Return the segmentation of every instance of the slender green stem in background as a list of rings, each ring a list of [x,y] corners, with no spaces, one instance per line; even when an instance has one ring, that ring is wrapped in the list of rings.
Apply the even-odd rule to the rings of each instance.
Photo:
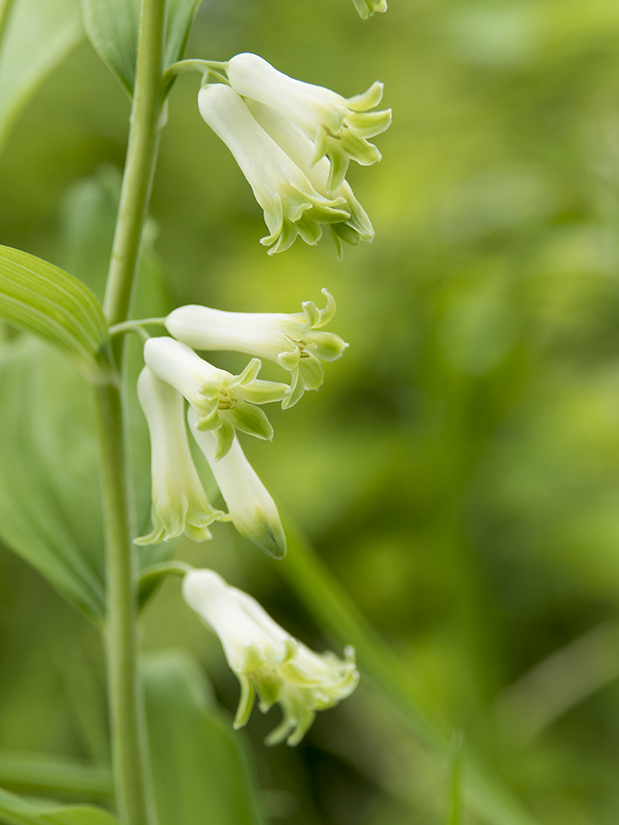
[[[143,331],[143,327],[147,325],[154,325],[165,326],[165,318],[147,318],[119,323],[110,328],[109,332],[112,337],[116,335],[128,332],[136,332],[141,334]]]
[[[181,561],[170,561],[155,565],[144,570],[140,577],[140,585],[150,584],[164,578],[169,575],[171,575],[183,578],[190,572],[195,569],[190,565]]]
[[[137,666],[137,585],[134,552],[125,430],[121,392],[122,380],[119,374],[116,383],[105,384],[96,388],[100,441],[103,500],[105,519],[108,611],[107,630],[108,682],[112,735],[113,770],[118,811],[124,825],[149,825],[155,821],[146,750],[143,705]],[[138,266],[141,242],[156,158],[158,125],[161,102],[161,73],[165,0],[142,0],[138,44],[136,83],[126,164],[104,305],[107,319],[111,325],[124,323],[129,317]],[[123,362],[124,335],[114,340],[116,361],[119,371]]]
[[[228,64],[227,62],[213,61],[201,59],[186,59],[173,64],[166,69],[163,78],[164,89],[170,81],[176,76],[183,73],[192,72],[202,73],[204,75],[212,74],[222,81],[227,83],[228,81],[225,74]]]
[[[399,713],[402,720],[420,744],[439,760],[447,771],[453,750],[450,738],[431,719],[422,707],[414,681],[396,656],[385,645],[360,613],[346,592],[312,550],[294,525],[288,519],[285,525],[288,542],[288,555],[277,567],[314,615],[319,623],[344,645],[352,644],[356,649],[362,674],[366,674],[382,694]],[[535,825],[535,821],[522,807],[497,776],[479,760],[467,753],[466,761],[462,768],[461,788],[463,797],[481,821],[490,825]]]

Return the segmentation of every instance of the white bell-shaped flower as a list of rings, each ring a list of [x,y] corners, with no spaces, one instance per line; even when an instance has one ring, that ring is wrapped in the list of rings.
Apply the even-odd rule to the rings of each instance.
[[[149,427],[151,444],[152,512],[153,529],[148,535],[135,539],[136,543],[142,545],[162,542],[185,533],[194,541],[199,542],[212,538],[208,525],[225,515],[210,505],[199,478],[190,452],[187,436],[183,398],[173,387],[157,378],[149,368],[145,366],[138,379],[138,397]]]
[[[366,139],[375,136],[386,130],[391,122],[391,110],[373,111],[382,99],[383,84],[377,81],[364,93],[347,98],[329,89],[292,78],[279,71],[258,55],[244,52],[233,57],[227,64],[227,75],[233,89],[242,96],[265,104],[295,123],[314,144],[313,160],[326,155],[331,163],[331,170],[328,182],[329,191],[335,190],[344,180],[350,158],[362,165],[370,165],[381,159],[380,151]]]
[[[316,159],[314,144],[295,123],[285,117],[278,111],[262,103],[248,99],[246,103],[256,120],[296,164],[303,169],[313,187],[319,192],[328,196],[342,198],[350,215],[346,221],[330,224],[329,228],[336,244],[339,259],[343,255],[342,241],[355,246],[361,241],[371,242],[375,234],[372,224],[367,214],[355,196],[349,184],[343,179],[346,169],[341,176],[341,182],[336,184],[332,183],[334,167],[324,156]]]
[[[286,539],[277,508],[271,496],[245,456],[237,439],[234,437],[228,452],[223,457],[217,458],[218,445],[216,437],[213,433],[198,429],[199,417],[195,409],[189,408],[188,419],[191,431],[199,447],[207,460],[227,506],[233,524],[239,533],[252,542],[268,555],[281,559],[286,553]]]
[[[306,389],[317,389],[323,382],[324,374],[321,361],[333,361],[340,357],[348,345],[338,336],[322,329],[333,317],[337,305],[328,290],[322,289],[328,303],[323,310],[310,301],[302,303],[302,312],[288,314],[229,312],[196,305],[181,306],[167,316],[165,323],[168,332],[180,341],[197,350],[216,351],[238,351],[276,362],[292,374],[290,393],[282,402],[284,409],[297,402]]]
[[[152,337],[145,342],[144,357],[146,364],[157,376],[180,392],[199,413],[198,428],[215,432],[218,444],[218,457],[225,455],[232,443],[236,429],[259,438],[270,440],[273,435],[273,429],[266,415],[257,405],[284,400],[291,392],[286,384],[256,379],[262,363],[257,359],[252,359],[243,372],[236,376],[218,368],[201,358],[189,347],[177,340],[167,337]]]
[[[240,96],[231,87],[219,83],[204,85],[199,92],[198,101],[200,112],[204,120],[229,148],[250,185],[259,204],[264,212],[264,217],[270,234],[260,240],[270,254],[288,249],[299,234],[308,244],[316,244],[321,237],[323,224],[335,224],[349,220],[350,216],[344,197],[326,195],[316,191],[304,173],[264,130],[254,118]]]
[[[235,728],[242,727],[248,721],[257,692],[261,711],[266,712],[276,701],[281,704],[284,719],[266,740],[268,745],[286,741],[290,745],[298,744],[312,724],[316,712],[333,706],[353,692],[358,682],[359,676],[354,661],[354,651],[348,647],[344,661],[331,652],[316,654],[281,628],[251,596],[229,585],[215,572],[208,570],[195,570],[186,575],[183,582],[183,594],[186,601],[220,638],[228,663],[241,684],[241,697],[234,724]]]

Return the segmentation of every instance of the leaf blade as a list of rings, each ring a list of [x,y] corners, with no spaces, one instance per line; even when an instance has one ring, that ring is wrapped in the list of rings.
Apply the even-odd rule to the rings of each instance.
[[[159,825],[203,825],[205,810],[216,825],[263,825],[257,810],[256,793],[239,734],[234,734],[229,723],[222,720],[221,713],[204,701],[205,691],[199,665],[187,654],[174,651],[150,657],[143,670],[154,783]]]
[[[15,0],[8,22],[6,34],[2,41],[2,50],[0,54],[0,149],[13,124],[30,97],[44,80],[67,56],[84,36],[78,0]]]
[[[109,339],[106,322],[99,304],[93,293],[77,279],[50,263],[20,250],[0,245],[0,318],[54,344],[70,354],[86,362],[103,366],[109,364]]]

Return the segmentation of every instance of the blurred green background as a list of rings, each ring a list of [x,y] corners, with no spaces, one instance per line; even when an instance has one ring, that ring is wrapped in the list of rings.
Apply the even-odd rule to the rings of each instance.
[[[273,445],[244,441],[247,454],[278,503],[296,520],[325,562],[414,678],[419,701],[448,735],[458,728],[524,802],[538,822],[550,825],[614,825],[619,819],[616,772],[619,755],[619,250],[619,7],[614,0],[391,0],[389,12],[362,24],[348,1],[205,0],[192,32],[186,56],[224,60],[240,51],[256,51],[285,73],[353,95],[380,78],[395,118],[390,130],[376,139],[384,160],[371,168],[351,167],[349,181],[377,228],[374,244],[347,249],[340,263],[329,239],[270,258],[257,241],[264,233],[261,211],[228,151],[202,122],[196,107],[198,76],[182,76],[172,91],[150,212],[159,229],[155,247],[174,305],[191,302],[244,311],[296,311],[328,286],[339,303],[332,329],[351,343],[343,359],[327,367],[325,386],[290,411],[269,414],[276,431]],[[410,736],[385,698],[364,678],[357,692],[337,709],[321,715],[300,747],[265,750],[259,742],[279,718],[255,713],[247,727],[272,820],[312,825],[441,823],[446,815],[448,779]],[[81,42],[28,103],[0,154],[0,240],[70,268],[75,250],[66,215],[103,163],[122,168],[130,102],[86,41]],[[4,549],[0,555],[0,747],[80,755],[105,750],[99,643],[94,632],[23,562]],[[272,562],[222,524],[209,546],[180,545],[179,557],[214,569],[261,600],[279,622],[316,648],[339,647],[312,619]],[[144,646],[148,649],[186,648],[202,659],[222,706],[233,711],[239,690],[218,647],[180,600],[178,580],[167,582],[145,617]]]

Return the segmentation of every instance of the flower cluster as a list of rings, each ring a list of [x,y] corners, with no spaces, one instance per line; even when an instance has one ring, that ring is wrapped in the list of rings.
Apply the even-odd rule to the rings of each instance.
[[[346,648],[344,661],[331,652],[316,654],[281,628],[251,596],[229,585],[215,572],[208,570],[194,570],[184,577],[183,594],[186,601],[219,637],[228,663],[241,684],[241,696],[234,723],[235,729],[247,724],[257,694],[261,712],[267,712],[277,701],[282,706],[283,720],[266,739],[267,744],[276,744],[286,740],[289,745],[298,744],[313,722],[316,711],[330,708],[353,692],[359,679],[352,648]]]
[[[205,83],[199,93],[198,102],[201,115],[214,132],[227,144],[251,186],[264,215],[270,233],[261,240],[271,254],[285,250],[300,236],[311,245],[321,238],[324,224],[330,228],[341,256],[341,241],[352,244],[373,239],[374,232],[371,222],[344,178],[351,158],[362,165],[374,164],[381,156],[377,148],[367,140],[388,128],[391,118],[391,110],[373,111],[382,98],[383,85],[377,81],[364,93],[347,99],[333,91],[288,77],[255,54],[244,53],[235,56],[226,65],[228,85]]]
[[[159,543],[184,533],[197,542],[210,538],[209,526],[214,520],[229,518],[239,532],[271,556],[282,557],[285,551],[285,538],[276,506],[245,457],[237,438],[237,431],[270,441],[274,431],[261,406],[279,401],[284,409],[297,402],[306,390],[318,389],[324,378],[322,362],[338,359],[348,345],[338,336],[322,329],[335,314],[335,301],[325,289],[326,307],[320,310],[313,302],[303,302],[301,312],[289,314],[228,312],[195,305],[177,308],[164,321],[170,336],[148,338],[144,346],[145,365],[138,382],[138,396],[149,426],[151,441],[152,497],[153,531],[135,541],[141,544]],[[188,425],[195,441],[208,462],[228,508],[228,515],[212,507],[208,502],[190,452],[185,421],[183,397],[189,402]],[[240,374],[234,375],[199,356],[195,350],[241,352],[254,356]],[[291,384],[258,379],[262,358],[276,362],[291,374]]]

